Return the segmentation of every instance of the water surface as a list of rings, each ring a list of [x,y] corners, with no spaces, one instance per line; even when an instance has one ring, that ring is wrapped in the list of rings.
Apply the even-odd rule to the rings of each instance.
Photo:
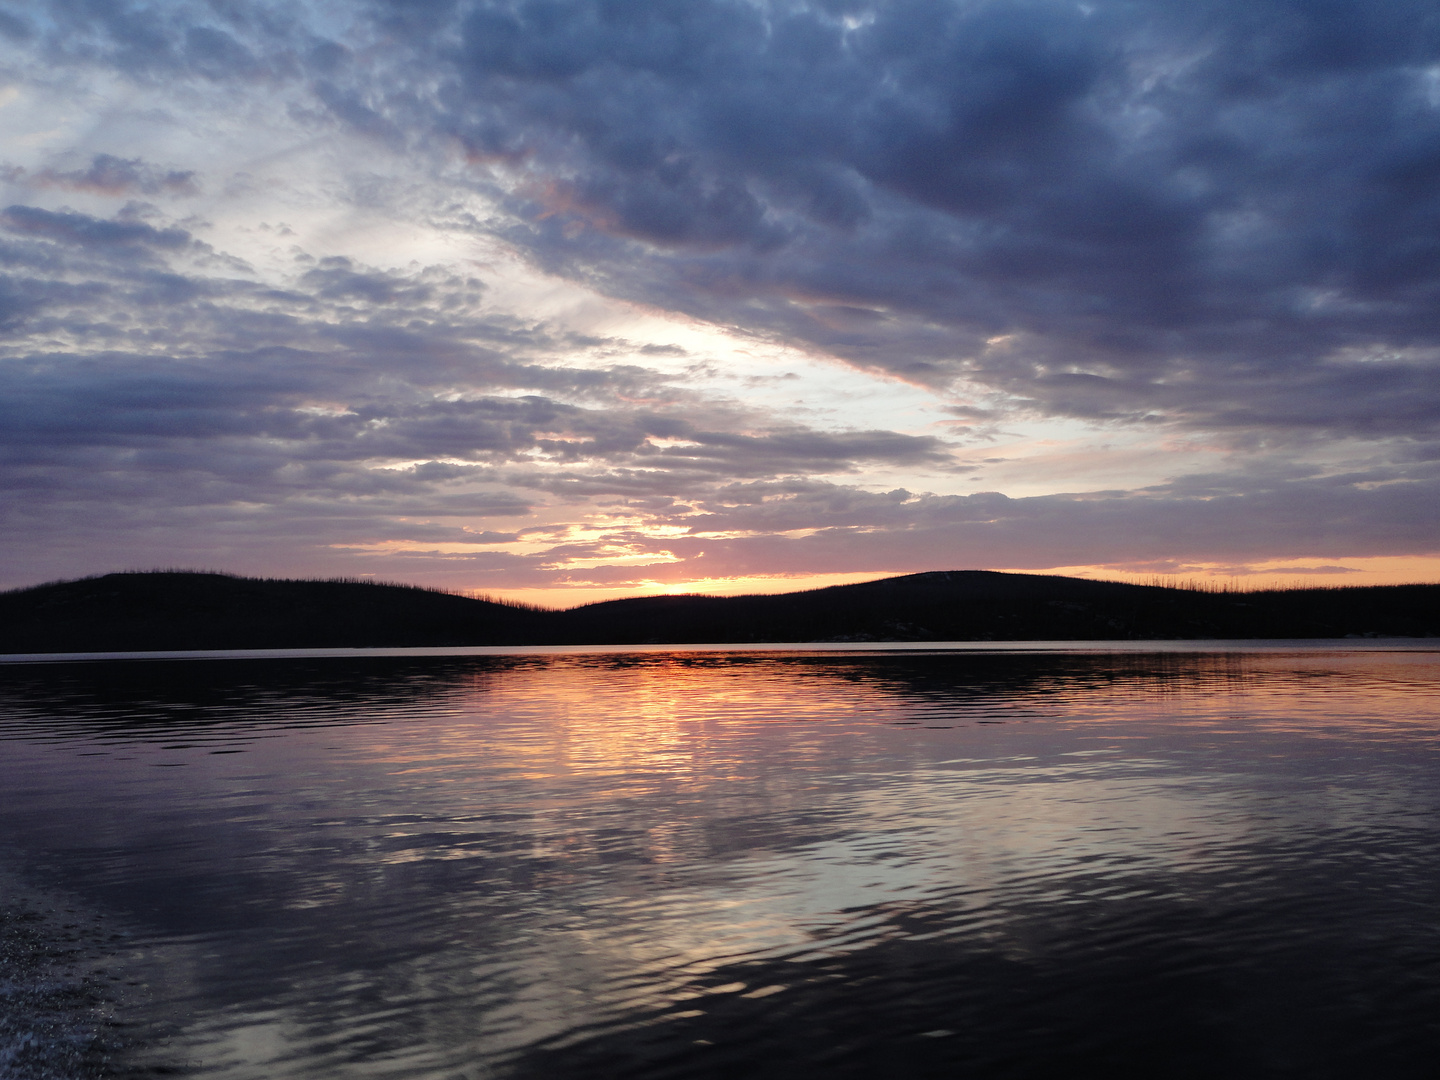
[[[128,1005],[151,1036],[129,1062],[211,1078],[408,1078],[1048,1076],[1101,1068],[1116,1076],[1430,1076],[1440,1038],[1440,653],[1421,648],[1280,647],[1191,652],[1167,642],[1166,651],[715,652],[696,649],[492,655],[315,656],[5,665],[0,672],[0,822],[12,865],[130,926],[150,989]]]

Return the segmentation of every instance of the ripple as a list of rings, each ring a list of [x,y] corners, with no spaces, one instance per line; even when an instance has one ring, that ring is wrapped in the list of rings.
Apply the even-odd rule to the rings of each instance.
[[[624,1077],[1053,1075],[1102,1069],[1127,1075],[1428,1075],[1440,985],[1440,710],[1436,653],[1259,652],[836,655],[801,653],[392,657],[22,665],[0,668],[0,824],[31,876],[131,921],[161,978],[145,1022],[175,1032],[150,1063],[187,1059],[202,1077]]]

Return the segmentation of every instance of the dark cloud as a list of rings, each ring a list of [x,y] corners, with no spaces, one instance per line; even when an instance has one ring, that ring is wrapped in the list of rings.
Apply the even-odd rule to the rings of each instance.
[[[255,75],[262,67],[253,54],[226,31],[208,26],[191,26],[185,30],[183,55],[190,70],[211,78],[224,80]]]
[[[69,211],[55,212],[31,206],[11,205],[0,212],[0,227],[17,234],[32,236],[68,245],[105,248],[152,248],[171,251],[188,246],[192,238],[185,230],[174,228],[158,229],[140,220],[104,219]]]
[[[39,14],[34,43],[49,64],[103,65],[148,82],[187,77],[210,82],[277,80],[292,77],[304,68],[302,55],[314,55],[323,42],[303,26],[303,12],[292,5],[245,2],[210,3],[179,0],[160,5],[124,0],[57,0],[30,4]]]
[[[192,194],[198,190],[195,170],[164,170],[149,164],[138,158],[122,158],[107,154],[95,154],[86,167],[69,170],[50,168],[29,172],[23,168],[11,167],[0,169],[0,177],[8,182],[43,188],[47,187],[117,196],[125,195]]]
[[[777,329],[855,360],[933,382],[962,377],[990,382],[1054,413],[1103,418],[1172,418],[1199,425],[1334,426],[1359,433],[1388,410],[1391,386],[1408,380],[1413,405],[1404,424],[1428,431],[1439,409],[1432,358],[1414,353],[1440,343],[1440,129],[1440,23],[1430,5],[1344,3],[955,3],[921,0],[853,4],[754,4],[740,0],[480,2],[427,7],[423,20],[377,4],[376,23],[416,52],[436,91],[365,83],[369,112],[416,132],[460,139],[478,160],[524,161],[534,182],[519,189],[514,207],[527,224],[509,233],[552,267],[603,281],[612,290],[732,323]],[[1326,366],[1343,350],[1403,349],[1379,387]],[[1317,412],[1285,406],[1293,385],[1333,403]]]
[[[9,12],[0,11],[0,36],[16,43],[24,43],[30,41],[34,35],[34,31],[26,21]]]
[[[726,0],[377,0],[356,10],[343,47],[307,26],[306,7],[66,4],[49,9],[56,57],[212,81],[292,80],[344,126],[425,152],[458,142],[477,163],[504,162],[515,225],[505,234],[547,267],[621,294],[730,324],[766,329],[920,382],[985,381],[1048,413],[1112,420],[1171,420],[1201,427],[1430,431],[1440,410],[1433,351],[1440,346],[1440,25],[1432,4],[1234,0],[1062,3],[865,0],[852,4]],[[1375,380],[1333,370],[1335,356],[1390,351],[1390,372]],[[1403,382],[1410,408],[1393,418],[1393,392]],[[1290,408],[1293,389],[1326,408]]]

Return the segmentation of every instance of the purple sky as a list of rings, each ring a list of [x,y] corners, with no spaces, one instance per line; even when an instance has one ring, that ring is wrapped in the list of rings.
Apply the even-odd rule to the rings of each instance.
[[[669,590],[773,590],[920,570],[974,568],[1344,583],[1440,578],[1440,8],[1419,1],[917,2],[702,0],[313,2],[66,0],[0,9],[0,588],[119,569],[178,565],[287,576],[367,575],[570,604],[605,596]]]

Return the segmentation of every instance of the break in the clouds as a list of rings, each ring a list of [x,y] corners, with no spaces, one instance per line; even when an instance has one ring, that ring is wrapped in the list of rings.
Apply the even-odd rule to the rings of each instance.
[[[1248,573],[1269,567],[1433,577],[1440,535],[1440,17],[1428,3],[635,0],[309,4],[76,2],[17,4],[0,14],[0,479],[9,584],[133,565],[188,564],[280,573],[371,573],[499,592],[584,596],[650,586],[811,579],[960,566]]]

